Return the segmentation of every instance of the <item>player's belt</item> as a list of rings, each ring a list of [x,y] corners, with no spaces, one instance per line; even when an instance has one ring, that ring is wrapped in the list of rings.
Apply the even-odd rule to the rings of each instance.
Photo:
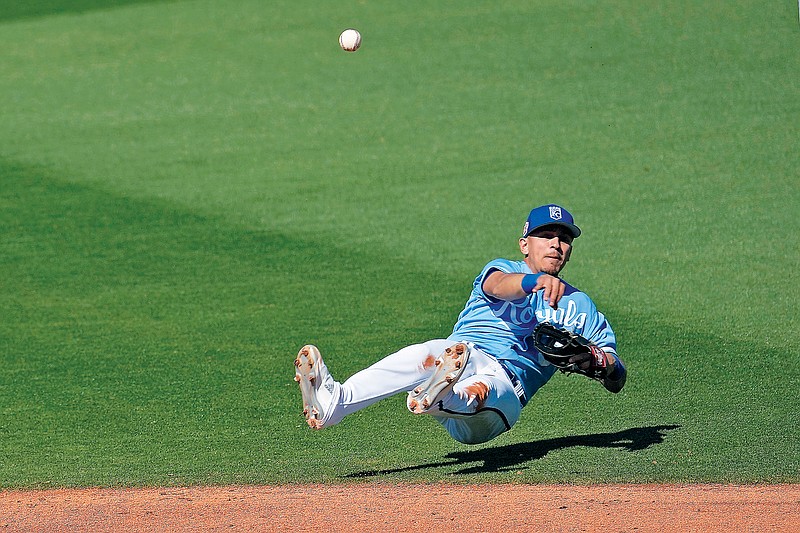
[[[493,357],[503,369],[505,371],[511,382],[514,390],[523,408],[527,403],[527,398],[521,382],[518,378],[515,373],[510,370],[502,360]],[[469,341],[466,343],[472,348],[476,348],[488,355],[490,352],[484,349],[479,345],[473,342]]]
[[[527,404],[527,400],[524,389],[521,382],[518,378],[515,373],[510,370],[503,361],[498,361],[500,365],[504,370],[508,376],[513,386],[515,392],[520,402],[523,407]]]

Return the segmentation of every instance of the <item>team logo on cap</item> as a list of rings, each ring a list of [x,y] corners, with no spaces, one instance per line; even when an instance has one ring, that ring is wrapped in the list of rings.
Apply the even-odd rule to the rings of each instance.
[[[562,211],[560,207],[556,206],[550,206],[549,209],[550,214],[550,218],[554,220],[560,220],[562,217]]]

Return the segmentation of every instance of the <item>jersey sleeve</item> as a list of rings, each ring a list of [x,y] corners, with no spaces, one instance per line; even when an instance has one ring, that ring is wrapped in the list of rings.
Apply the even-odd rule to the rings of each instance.
[[[493,272],[498,271],[509,274],[510,273],[524,273],[521,268],[520,262],[516,262],[501,258],[490,261],[483,269],[475,281],[474,290],[482,297],[488,301],[493,302],[497,302],[501,300],[485,293],[483,289],[483,285],[487,277]]]

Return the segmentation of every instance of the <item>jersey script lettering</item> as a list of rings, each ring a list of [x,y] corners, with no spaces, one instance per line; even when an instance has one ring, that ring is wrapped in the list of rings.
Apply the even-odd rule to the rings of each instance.
[[[536,315],[538,322],[548,322],[562,325],[566,328],[578,330],[582,330],[585,324],[587,317],[587,313],[578,313],[576,303],[570,299],[565,310],[564,308],[553,309],[549,307],[537,310]]]

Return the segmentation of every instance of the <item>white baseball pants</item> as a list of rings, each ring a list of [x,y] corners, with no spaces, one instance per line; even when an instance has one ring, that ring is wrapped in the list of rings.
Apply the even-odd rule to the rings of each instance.
[[[507,373],[497,360],[471,345],[470,356],[464,372],[451,391],[442,400],[441,405],[434,406],[427,412],[440,422],[454,439],[465,444],[476,444],[486,442],[508,430],[518,421],[522,406]],[[329,416],[331,425],[346,416],[390,396],[410,391],[425,382],[433,371],[432,360],[458,341],[440,339],[406,347],[388,356],[369,367],[358,372],[341,384],[341,390]],[[489,392],[481,402],[470,395],[477,388]]]

